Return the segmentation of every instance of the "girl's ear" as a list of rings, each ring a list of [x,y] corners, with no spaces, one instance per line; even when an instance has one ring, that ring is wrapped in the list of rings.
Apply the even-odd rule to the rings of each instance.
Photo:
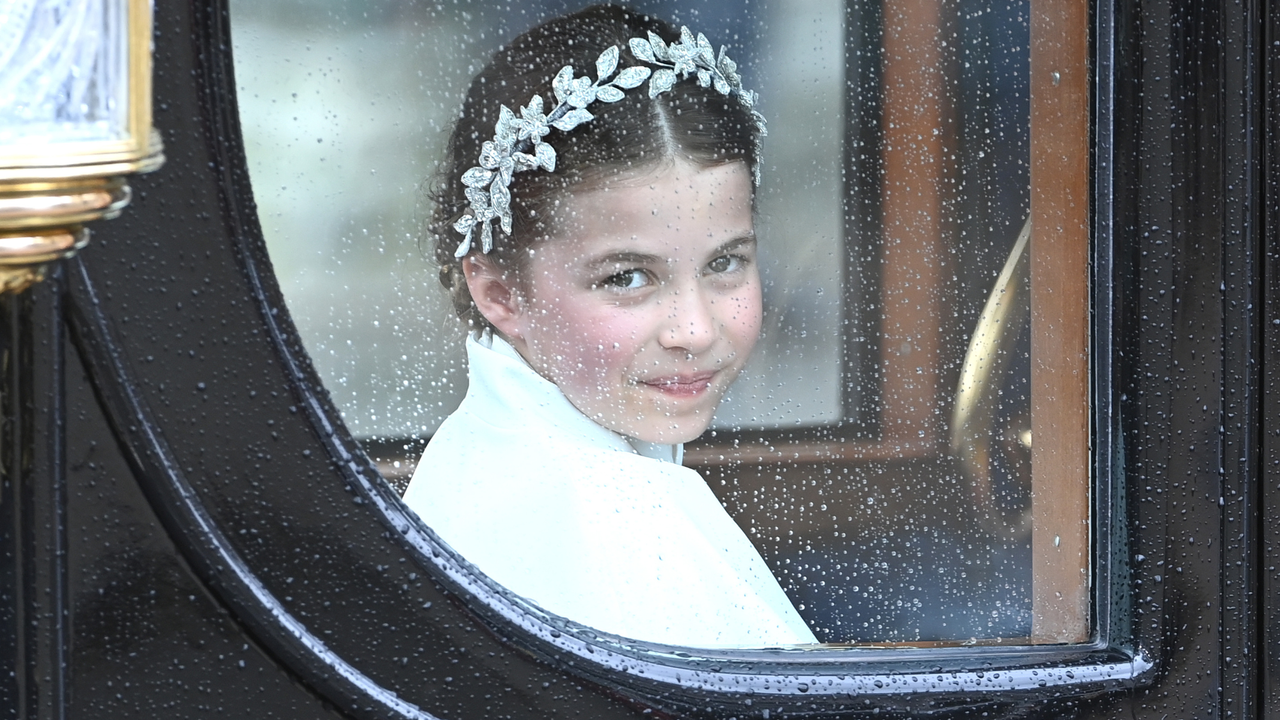
[[[462,268],[470,295],[482,315],[504,336],[510,339],[520,339],[519,319],[523,309],[520,296],[512,278],[487,257],[472,254],[463,259]]]

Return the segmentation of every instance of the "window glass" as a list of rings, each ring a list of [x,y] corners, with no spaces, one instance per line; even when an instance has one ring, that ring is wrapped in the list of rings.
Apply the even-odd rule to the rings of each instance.
[[[633,6],[726,44],[768,125],[755,223],[764,312],[756,350],[703,435],[685,448],[684,464],[699,471],[817,641],[836,643],[1077,642],[1087,637],[1088,537],[1087,271],[1087,38],[1082,5],[1036,16],[1035,1],[809,0],[802,2],[640,2]],[[282,0],[231,2],[243,135],[263,230],[294,323],[344,419],[392,483],[403,490],[423,448],[468,390],[464,332],[440,286],[424,229],[432,209],[425,199],[470,80],[510,38],[580,4],[548,1],[515,4]],[[1041,226],[1053,228],[1053,243],[1035,243]]]

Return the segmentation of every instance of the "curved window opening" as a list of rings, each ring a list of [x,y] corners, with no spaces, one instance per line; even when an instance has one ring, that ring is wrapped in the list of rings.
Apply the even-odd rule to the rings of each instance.
[[[818,642],[839,646],[952,646],[1086,642],[1090,638],[1089,133],[1088,13],[1083,3],[904,0],[811,0],[800,4],[638,3],[638,8],[689,26],[728,46],[769,125],[756,221],[764,310],[761,340],[704,434],[685,448],[684,465],[698,471]],[[526,3],[514,12],[485,4],[237,2],[232,7],[239,103],[259,216],[294,321],[344,420],[394,487],[403,492],[428,441],[467,392],[463,332],[438,281],[422,226],[431,209],[422,202],[470,79],[502,44],[535,24],[572,8],[562,2]]]

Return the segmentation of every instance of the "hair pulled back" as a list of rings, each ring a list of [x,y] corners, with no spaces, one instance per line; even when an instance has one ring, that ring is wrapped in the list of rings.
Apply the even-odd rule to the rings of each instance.
[[[532,244],[556,232],[556,203],[574,189],[621,172],[641,171],[678,158],[706,167],[743,160],[753,172],[759,162],[755,149],[758,130],[751,114],[736,97],[722,95],[687,78],[656,98],[648,97],[647,84],[630,90],[616,103],[596,103],[589,107],[595,118],[565,133],[555,129],[545,139],[557,152],[556,171],[535,170],[516,173],[510,186],[514,234],[508,237],[495,226],[494,249],[486,256],[506,271],[518,274]],[[492,328],[472,300],[455,251],[462,238],[451,226],[469,206],[461,176],[477,164],[483,142],[492,139],[502,105],[517,112],[536,94],[555,105],[551,81],[561,68],[570,64],[578,74],[594,75],[595,60],[607,47],[619,47],[621,68],[641,64],[630,52],[628,40],[652,32],[668,43],[679,41],[679,31],[668,23],[615,5],[599,5],[549,21],[528,31],[497,52],[471,84],[448,144],[446,161],[431,193],[435,205],[428,226],[442,283],[451,294],[454,310],[474,332]]]

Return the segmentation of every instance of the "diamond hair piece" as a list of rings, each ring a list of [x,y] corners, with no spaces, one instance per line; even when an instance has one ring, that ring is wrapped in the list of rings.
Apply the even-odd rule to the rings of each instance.
[[[695,35],[682,26],[680,41],[669,45],[651,31],[646,38],[630,38],[629,49],[642,64],[618,70],[619,52],[617,45],[604,50],[596,60],[596,81],[585,75],[576,78],[573,66],[564,66],[551,81],[557,104],[544,114],[544,98],[535,94],[517,114],[505,106],[501,106],[493,140],[483,142],[478,166],[468,169],[462,177],[469,208],[453,227],[464,236],[454,255],[460,259],[472,250],[475,231],[479,228],[480,249],[485,254],[493,249],[495,219],[506,236],[512,233],[511,195],[509,188],[514,173],[541,168],[552,173],[556,166],[556,150],[542,139],[553,129],[566,133],[595,117],[586,107],[596,102],[614,103],[624,98],[624,93],[647,82],[650,99],[672,89],[678,81],[694,76],[701,87],[712,87],[723,95],[734,94],[751,113],[758,128],[756,154],[760,157],[760,138],[766,134],[765,119],[754,108],[758,95],[743,88],[735,62],[728,58],[723,45],[717,57],[704,34]],[[759,186],[759,162],[753,173],[754,185]]]

